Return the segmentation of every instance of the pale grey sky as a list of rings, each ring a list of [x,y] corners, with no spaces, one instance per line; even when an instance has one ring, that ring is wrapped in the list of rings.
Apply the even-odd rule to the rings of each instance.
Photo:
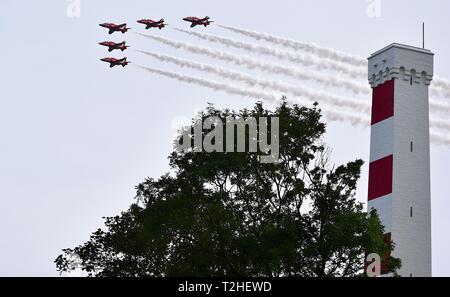
[[[179,118],[188,117],[211,101],[219,107],[239,108],[252,106],[256,100],[190,85],[148,74],[134,67],[111,69],[98,59],[110,55],[96,43],[107,40],[128,41],[132,48],[149,50],[210,63],[217,61],[175,50],[136,35],[132,32],[145,32],[135,19],[164,17],[171,26],[188,27],[179,19],[188,15],[208,15],[220,24],[235,26],[315,43],[364,57],[392,42],[421,46],[421,21],[427,24],[426,46],[435,53],[435,75],[450,79],[450,43],[448,39],[450,1],[381,0],[381,14],[379,18],[370,18],[366,13],[368,0],[267,1],[263,0],[231,1],[151,1],[81,0],[81,14],[79,18],[69,18],[66,13],[68,2],[61,0],[42,1],[2,0],[0,4],[0,56],[2,60],[0,83],[0,276],[56,276],[53,261],[62,248],[72,247],[87,240],[91,232],[102,226],[102,217],[116,214],[128,207],[134,196],[134,186],[148,177],[157,177],[169,170],[167,157],[171,149],[172,122]],[[435,276],[450,276],[450,238],[450,203],[447,189],[450,148],[433,146],[431,151],[433,236],[433,272]],[[346,123],[329,122],[326,140],[333,149],[332,160],[341,163],[358,158],[369,159],[369,128],[356,128]],[[132,51],[125,52],[131,61],[147,66],[200,75],[196,72],[157,62]],[[108,35],[98,22],[128,22],[133,29],[129,34]],[[218,45],[199,41],[172,30],[150,31],[157,35],[231,51]],[[201,31],[254,42],[212,25]],[[367,163],[359,187],[358,196],[361,201],[366,201],[367,185]],[[263,78],[276,79],[269,74],[253,72]],[[216,79],[202,73],[201,77]]]

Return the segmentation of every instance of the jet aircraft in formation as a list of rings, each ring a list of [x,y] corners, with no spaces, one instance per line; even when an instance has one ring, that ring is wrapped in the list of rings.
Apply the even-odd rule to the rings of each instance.
[[[103,58],[99,60],[109,63],[110,63],[110,68],[114,67],[115,66],[121,65],[123,67],[127,66],[130,62],[127,61],[127,57],[121,58],[123,59],[118,59],[110,57],[108,58]]]
[[[160,30],[166,26],[169,25],[164,23],[164,19],[162,17],[159,21],[155,21],[150,19],[145,19],[137,20],[138,23],[146,25],[145,29],[155,28],[159,28]]]
[[[126,33],[131,28],[127,28],[127,24],[125,23],[117,25],[113,23],[101,23],[103,24],[99,24],[99,26],[106,28],[109,30],[109,34],[113,34],[115,32],[122,32],[122,34]]]
[[[108,29],[108,33],[112,34],[115,32],[122,32],[122,35],[132,28],[128,28],[126,23],[121,24],[109,23],[103,23],[98,25]],[[160,20],[156,21],[149,19],[141,19],[136,21],[139,23],[145,25],[145,29],[157,28],[161,30],[163,28],[169,24],[164,23],[164,19],[162,17]],[[212,23],[212,22],[208,16],[202,18],[192,17],[186,17],[181,20],[183,20],[191,23],[190,27],[192,28],[198,25],[202,25],[206,27]],[[103,46],[108,47],[108,51],[111,52],[114,50],[119,50],[124,51],[130,46],[127,46],[125,41],[118,43],[111,41],[105,41],[98,43]],[[115,66],[121,65],[123,67],[127,66],[131,62],[127,61],[127,57],[119,59],[111,57],[107,57],[100,60],[109,63],[111,68]]]
[[[210,21],[210,18],[207,16],[206,16],[203,18],[194,17],[190,16],[192,17],[187,17],[183,18],[183,20],[191,23],[190,27],[192,28],[198,25],[202,25],[206,27],[212,23],[214,21]]]
[[[112,41],[103,41],[105,42],[101,42],[98,44],[108,47],[108,51],[111,52],[114,50],[119,50],[123,51],[127,49],[130,46],[127,46],[125,41],[124,41],[120,43],[116,43]]]

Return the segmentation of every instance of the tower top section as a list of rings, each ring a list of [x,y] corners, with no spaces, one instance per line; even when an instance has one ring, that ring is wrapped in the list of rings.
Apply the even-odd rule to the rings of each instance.
[[[368,59],[368,74],[369,82],[373,88],[392,79],[402,79],[411,83],[420,83],[429,86],[433,77],[433,64],[434,54],[430,50],[396,43],[394,43],[372,54]]]

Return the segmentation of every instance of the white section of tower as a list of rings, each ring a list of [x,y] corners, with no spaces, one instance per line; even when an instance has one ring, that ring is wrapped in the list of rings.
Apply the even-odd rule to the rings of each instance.
[[[434,54],[428,50],[400,44],[392,44],[369,56],[368,80],[373,89],[371,141],[369,183],[369,196],[368,209],[376,208],[386,232],[390,234],[395,244],[395,249],[392,256],[402,259],[402,268],[398,271],[401,276],[410,277],[431,276],[431,204],[430,181],[430,147],[429,124],[429,87],[433,74],[433,62]],[[390,96],[393,92],[393,112],[389,112]],[[393,84],[393,90],[389,88],[388,84]]]

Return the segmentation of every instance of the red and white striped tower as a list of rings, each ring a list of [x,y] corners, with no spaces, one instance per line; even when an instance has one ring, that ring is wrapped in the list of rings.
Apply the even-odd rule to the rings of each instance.
[[[428,90],[433,74],[433,53],[428,50],[394,43],[369,56],[369,82],[373,90],[372,106],[368,201],[368,210],[375,208],[385,228],[387,238],[391,238],[395,244],[395,249],[392,255],[402,260],[402,267],[399,271],[400,276],[431,276],[431,219],[430,166],[429,117],[429,101]]]

